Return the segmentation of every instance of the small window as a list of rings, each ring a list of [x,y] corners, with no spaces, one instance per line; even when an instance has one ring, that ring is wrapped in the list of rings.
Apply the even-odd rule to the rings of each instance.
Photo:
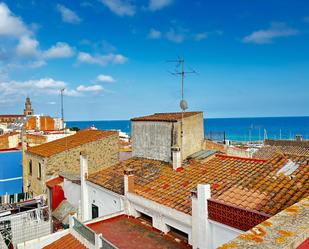
[[[38,179],[41,179],[42,175],[42,170],[41,163],[38,163]]]
[[[152,226],[152,217],[143,213],[140,213],[141,215],[139,218],[147,224],[151,226]]]
[[[99,215],[99,210],[98,206],[97,206],[93,204],[92,205],[92,219],[94,219],[98,217]]]
[[[29,160],[29,175],[32,175],[32,160]]]

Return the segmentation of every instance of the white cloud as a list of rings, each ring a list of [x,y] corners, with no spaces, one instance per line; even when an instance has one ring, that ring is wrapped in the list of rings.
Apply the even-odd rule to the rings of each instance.
[[[51,105],[55,105],[57,103],[53,101],[48,102],[47,104]]]
[[[57,9],[60,13],[62,17],[63,22],[74,24],[77,24],[81,22],[81,19],[75,12],[68,8],[63,5],[59,4],[57,4]]]
[[[200,41],[208,38],[208,33],[207,32],[203,32],[201,33],[197,33],[194,38],[195,38],[196,41]]]
[[[149,39],[157,39],[161,38],[161,34],[162,35],[160,31],[154,29],[150,29],[148,36]]]
[[[156,11],[168,6],[168,5],[172,4],[173,0],[150,0],[149,3],[149,9],[152,11]]]
[[[89,86],[81,85],[77,87],[77,91],[82,92],[100,92],[104,90],[102,86],[100,85],[91,85]]]
[[[186,37],[184,32],[179,32],[172,28],[170,28],[170,29],[166,34],[166,38],[170,41],[174,42],[175,43],[182,43],[185,39]]]
[[[47,59],[58,58],[68,58],[73,56],[74,54],[74,50],[66,43],[61,42],[57,42],[56,44],[44,52],[43,56]]]
[[[132,16],[134,15],[136,11],[136,7],[132,4],[130,0],[101,0],[102,3],[107,7],[114,13],[119,16]]]
[[[110,64],[110,63],[115,64],[122,64],[126,62],[127,60],[128,59],[124,56],[120,54],[114,54],[112,53],[105,55],[96,54],[98,55],[92,55],[88,53],[83,52],[79,52],[77,60],[81,63],[96,64],[103,66]]]
[[[243,42],[245,43],[264,44],[268,44],[273,42],[275,38],[294,36],[298,34],[299,32],[295,29],[291,28],[285,24],[283,23],[272,23],[270,27],[271,28],[256,31],[247,36],[243,38]]]
[[[31,33],[31,32],[26,26],[23,22],[21,18],[14,16],[5,3],[0,3],[0,36],[8,36],[19,37],[32,34]]]
[[[23,57],[35,57],[39,56],[40,52],[38,49],[39,45],[39,43],[36,39],[26,36],[22,36],[24,37],[21,37],[17,46],[16,51],[17,55]]]
[[[101,74],[97,76],[96,80],[99,82],[106,82],[111,83],[115,82],[115,80],[112,76],[108,75]]]

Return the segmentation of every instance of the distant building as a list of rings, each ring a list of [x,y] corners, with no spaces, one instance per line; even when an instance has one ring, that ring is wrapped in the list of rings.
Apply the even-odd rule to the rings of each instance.
[[[62,124],[62,122],[59,122],[59,118],[53,118],[49,116],[39,115],[34,115],[30,117],[29,117],[26,122],[25,121],[24,128],[27,130],[48,131],[60,130],[63,129]]]
[[[33,111],[31,102],[29,97],[26,98],[24,113],[25,116],[29,116],[34,115],[34,111]]]
[[[57,175],[62,172],[79,173],[80,164],[79,161],[79,157],[80,151],[86,151],[89,155],[90,159],[89,166],[90,173],[118,162],[119,155],[118,132],[114,131],[88,130],[78,132],[74,135],[63,138],[37,146],[28,148],[25,152],[25,160],[23,160],[23,174],[24,192],[31,191],[36,195],[47,192],[45,182],[52,177]]]
[[[10,132],[12,133],[8,133],[1,135],[0,136],[0,150],[4,150],[17,148],[19,147],[20,139],[20,134],[16,132]]]
[[[34,112],[32,108],[31,102],[29,97],[27,97],[25,103],[25,105],[24,114],[1,114],[0,117],[0,123],[13,123],[25,117],[25,116],[30,116],[34,114]]]
[[[204,138],[204,129],[203,112],[185,112],[183,113],[157,113],[149,116],[139,117],[131,119],[132,123],[132,140],[133,156],[169,162],[173,162],[173,150],[179,150],[182,160],[186,159],[189,155],[202,150]]]

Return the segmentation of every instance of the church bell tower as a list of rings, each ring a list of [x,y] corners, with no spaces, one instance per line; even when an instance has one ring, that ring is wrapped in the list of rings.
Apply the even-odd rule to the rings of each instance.
[[[31,102],[29,97],[27,97],[26,100],[25,104],[24,115],[33,115],[34,113],[33,109],[32,108]]]

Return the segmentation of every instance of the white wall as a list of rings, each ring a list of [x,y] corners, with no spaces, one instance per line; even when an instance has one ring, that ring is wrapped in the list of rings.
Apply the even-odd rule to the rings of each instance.
[[[92,204],[98,206],[99,210],[99,217],[109,215],[114,213],[119,212],[124,210],[123,201],[120,195],[91,183],[87,181],[86,183],[88,188],[88,215],[87,220],[92,219]]]
[[[76,184],[64,178],[63,189],[64,190],[64,194],[69,203],[71,204],[77,209],[79,208],[81,188],[82,187],[78,184]]]
[[[210,249],[214,249],[225,243],[226,243],[232,240],[238,236],[243,233],[243,231],[236,229],[220,223],[213,221],[210,220],[210,224],[212,244],[212,248],[208,248]]]

